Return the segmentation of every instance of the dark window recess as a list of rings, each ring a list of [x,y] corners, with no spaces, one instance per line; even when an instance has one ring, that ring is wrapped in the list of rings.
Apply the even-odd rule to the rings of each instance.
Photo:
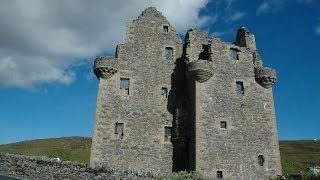
[[[243,82],[241,81],[237,81],[236,84],[236,91],[238,95],[244,95],[244,89]]]
[[[118,58],[119,54],[119,45],[117,45],[115,54],[115,58]]]
[[[257,59],[257,55],[256,52],[253,52],[253,64],[255,65]]]
[[[164,51],[164,56],[166,60],[172,60],[173,58],[173,48],[171,47],[166,47]]]
[[[261,166],[265,165],[264,164],[264,159],[263,155],[259,155],[258,158],[258,164]]]
[[[168,88],[164,87],[162,87],[161,90],[161,95],[165,98],[169,97],[168,96]]]
[[[115,134],[116,134],[118,138],[123,139],[124,133],[123,132],[124,124],[122,123],[115,123]]]
[[[220,128],[225,129],[227,128],[227,123],[225,121],[221,121],[220,124]]]
[[[163,32],[168,32],[168,28],[169,30],[168,26],[163,26]]]
[[[120,78],[120,89],[124,90],[127,95],[129,95],[129,91],[130,81],[128,78]]]
[[[172,131],[172,127],[165,127],[164,137],[164,141],[166,142],[171,141]]]
[[[202,51],[199,55],[199,59],[205,60],[209,60],[210,56],[209,52],[210,46],[210,44],[206,45],[207,44],[202,44]]]
[[[223,178],[223,174],[222,171],[217,171],[217,177],[218,179],[222,179]]]
[[[233,60],[239,60],[239,56],[238,51],[237,49],[231,48],[229,54],[230,59]]]

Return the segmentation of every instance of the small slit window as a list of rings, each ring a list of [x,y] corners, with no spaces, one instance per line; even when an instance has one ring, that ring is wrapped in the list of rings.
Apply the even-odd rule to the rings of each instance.
[[[129,95],[129,91],[130,81],[128,78],[120,78],[120,89],[124,91],[126,95]]]
[[[163,98],[167,98],[168,96],[168,88],[164,87],[162,87],[161,90],[161,94]]]
[[[172,131],[172,127],[166,126],[164,132],[164,141],[166,142],[170,142],[171,141]]]
[[[220,124],[220,128],[222,129],[226,129],[227,127],[227,122],[225,121],[221,121]]]
[[[124,124],[122,123],[115,123],[115,134],[119,139],[123,139],[124,133],[123,132]]]
[[[243,82],[241,81],[237,81],[236,84],[236,91],[238,95],[244,95],[244,89]]]
[[[253,64],[255,64],[257,59],[257,55],[256,52],[253,52]]]
[[[167,33],[169,29],[169,27],[165,25],[164,27],[163,25],[163,32],[166,32]]]
[[[217,178],[219,179],[223,179],[223,172],[221,171],[217,171]]]
[[[119,47],[120,49],[119,45],[117,45],[115,54],[115,58],[118,58],[119,56]]]
[[[259,155],[258,158],[258,164],[261,166],[265,165],[264,164],[264,159],[263,155]]]
[[[229,58],[232,60],[239,60],[239,55],[238,50],[234,48],[230,48],[229,54]]]
[[[173,48],[171,47],[166,47],[164,51],[164,56],[166,60],[173,60]]]

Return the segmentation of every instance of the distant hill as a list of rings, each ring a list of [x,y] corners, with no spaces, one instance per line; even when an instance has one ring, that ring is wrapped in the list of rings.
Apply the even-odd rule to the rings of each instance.
[[[51,157],[59,157],[64,160],[68,160],[75,161],[83,163],[89,163],[90,152],[91,142],[91,138],[85,137],[63,137],[61,138],[57,138],[43,139],[24,141],[21,142],[3,145],[0,145],[0,152],[4,152],[11,153],[29,155],[43,155]],[[307,173],[307,167],[314,165],[320,165],[320,141],[302,140],[304,141],[280,141],[280,148],[282,163],[283,173],[298,172]]]
[[[306,173],[308,167],[316,165],[320,166],[320,141],[306,140],[302,140],[298,141],[280,141],[280,149],[283,172],[285,173],[294,172],[299,172]]]
[[[60,138],[40,139],[24,141],[10,144],[0,145],[0,152],[4,152],[17,154],[30,155],[39,155],[53,157],[58,157],[63,160],[68,160],[75,161],[83,163],[89,163],[90,152],[91,144],[91,138],[87,137],[64,137]]]

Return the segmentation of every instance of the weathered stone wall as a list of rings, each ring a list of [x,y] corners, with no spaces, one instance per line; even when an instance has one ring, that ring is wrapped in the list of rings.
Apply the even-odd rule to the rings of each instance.
[[[222,171],[224,179],[267,179],[281,173],[280,157],[277,136],[272,90],[261,86],[255,79],[255,66],[253,59],[253,54],[257,53],[255,48],[241,47],[223,42],[218,39],[209,39],[210,48],[210,58],[207,64],[213,72],[213,76],[204,83],[194,82],[194,90],[190,89],[190,96],[193,96],[194,106],[194,112],[195,142],[195,170],[201,174],[209,178],[217,178],[217,171]],[[237,80],[243,82],[244,88],[244,94],[237,94],[236,87]],[[237,49],[238,60],[229,58],[230,48]],[[197,38],[193,37],[194,41],[190,40],[189,44],[202,44],[202,35]],[[263,155],[264,161],[263,167],[258,162],[258,156]],[[226,128],[221,128],[221,122],[226,122]],[[186,52],[199,51],[191,49]],[[193,30],[188,33],[196,34]]]
[[[4,175],[7,176],[33,180],[56,179],[85,180],[84,179],[118,180],[121,179],[154,179],[155,174],[145,174],[141,172],[126,171],[124,170],[122,171],[109,168],[99,169],[93,169],[89,168],[86,164],[77,163],[68,161],[59,161],[54,158],[43,157],[37,156],[30,156],[7,154],[0,154],[0,175]]]
[[[173,144],[169,141],[165,143],[164,138],[164,129],[166,125],[172,127],[173,116],[167,109],[168,103],[167,98],[161,95],[161,88],[164,87],[170,91],[171,87],[171,77],[174,72],[176,59],[182,55],[182,43],[175,31],[166,19],[161,13],[152,8],[148,8],[135,20],[128,25],[128,29],[126,43],[118,46],[117,57],[113,60],[119,63],[110,63],[110,67],[116,65],[117,72],[107,79],[100,77],[97,105],[91,155],[91,161],[90,163],[92,167],[101,167],[108,166],[116,168],[125,168],[129,170],[142,170],[164,174],[172,171]],[[129,88],[129,94],[119,87],[120,82],[120,78],[129,78],[130,83]],[[119,138],[115,133],[115,123],[124,123],[123,139]],[[171,61],[164,58],[164,50],[167,46],[173,48],[173,57]],[[163,26],[167,26],[168,32],[164,31]]]
[[[281,173],[280,157],[277,136],[272,92],[271,88],[276,81],[276,74],[275,70],[263,67],[260,57],[256,49],[254,35],[244,28],[240,28],[234,44],[222,42],[218,39],[209,39],[207,33],[192,29],[187,32],[185,44],[182,44],[176,33],[165,18],[154,8],[148,8],[135,20],[128,24],[127,36],[125,44],[118,45],[115,58],[97,58],[94,69],[95,73],[100,80],[99,87],[96,116],[91,155],[91,163],[92,168],[108,167],[161,174],[182,170],[195,170],[209,179],[216,179],[218,171],[222,173],[224,179],[267,179]],[[129,93],[119,87],[121,77],[130,79]],[[123,138],[119,138],[119,134],[115,134],[115,126],[118,122],[124,124]],[[173,49],[173,57],[171,61],[164,58],[164,50],[167,46]],[[164,135],[165,126],[172,127],[171,141],[165,141]],[[243,95],[236,92],[237,82],[241,82],[243,86]],[[167,88],[169,92],[168,97],[161,95],[161,87]],[[221,122],[226,124],[226,128],[221,128]],[[259,165],[258,155],[262,158]]]

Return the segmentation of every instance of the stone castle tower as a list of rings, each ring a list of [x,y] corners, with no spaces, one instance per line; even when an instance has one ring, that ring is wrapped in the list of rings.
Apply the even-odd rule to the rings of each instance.
[[[181,170],[196,171],[206,178],[211,179],[267,179],[281,173],[280,158],[276,127],[272,88],[276,80],[276,71],[263,66],[255,44],[255,37],[244,27],[239,29],[234,44],[227,43],[215,38],[208,38],[207,33],[194,29],[188,31],[183,44],[176,32],[163,15],[154,8],[147,8],[137,19],[129,23],[126,36],[126,42],[117,46],[115,58],[103,57],[97,57],[94,66],[94,72],[99,80],[99,86],[90,164],[94,168],[102,167],[139,172],[147,172],[159,175]]]

